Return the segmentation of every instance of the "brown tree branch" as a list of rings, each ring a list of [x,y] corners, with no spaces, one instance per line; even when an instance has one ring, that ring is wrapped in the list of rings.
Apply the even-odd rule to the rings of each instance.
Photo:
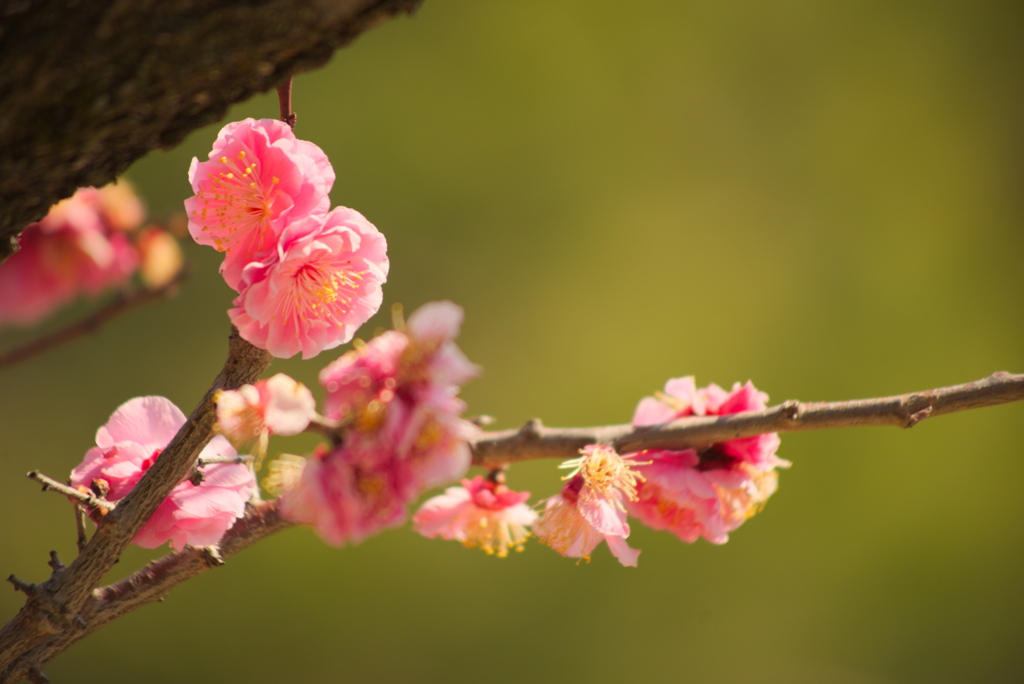
[[[36,339],[0,352],[0,368],[17,363],[84,336],[95,332],[107,322],[125,313],[175,293],[187,274],[189,268],[185,266],[165,284],[153,289],[138,286],[120,293],[111,301],[77,321]]]
[[[473,442],[473,464],[490,468],[519,461],[543,458],[573,459],[582,447],[594,443],[609,444],[621,453],[652,449],[675,449],[696,448],[727,440],[774,432],[790,432],[860,426],[895,426],[909,428],[926,418],[954,412],[1024,400],[1024,374],[997,372],[987,378],[965,384],[881,398],[825,403],[805,403],[790,401],[758,412],[746,412],[724,416],[686,417],[667,424],[634,428],[630,425],[617,425],[588,428],[546,428],[536,419],[519,429],[485,433]]]
[[[323,65],[337,49],[353,41],[359,34],[399,13],[412,12],[421,0],[84,0],[73,3],[50,0],[23,0],[3,4],[0,15],[0,158],[0,263],[15,249],[14,237],[30,222],[40,219],[54,202],[71,195],[78,186],[104,186],[150,150],[172,148],[192,130],[221,119],[229,106],[277,86],[290,76]]]
[[[228,357],[221,372],[186,422],[131,492],[118,502],[117,506],[100,520],[95,533],[75,560],[67,567],[54,571],[49,580],[39,586],[40,590],[30,596],[21,610],[0,632],[0,682],[14,681],[14,677],[23,677],[29,666],[39,667],[43,663],[37,658],[26,659],[25,654],[42,646],[69,630],[78,629],[78,623],[85,619],[82,612],[105,574],[110,570],[132,538],[174,487],[192,474],[199,453],[212,437],[215,418],[214,394],[221,389],[235,389],[244,384],[255,382],[269,365],[272,356],[241,339],[236,330],[232,328]]]
[[[93,591],[78,613],[85,622],[70,626],[46,641],[26,652],[0,682],[12,682],[27,677],[33,667],[37,669],[76,642],[114,620],[144,605],[162,600],[175,586],[212,568],[221,566],[226,559],[273,534],[293,525],[279,517],[275,500],[249,506],[245,515],[226,534],[217,547],[189,548],[169,554],[149,564],[132,575],[116,583]]]
[[[1000,372],[976,382],[890,397],[827,403],[805,403],[790,401],[765,410],[721,416],[685,418],[661,425],[636,428],[626,424],[588,428],[546,428],[534,420],[519,430],[483,433],[471,442],[475,465],[493,468],[517,461],[539,458],[573,458],[584,445],[596,443],[612,444],[621,453],[657,448],[678,449],[704,446],[711,443],[760,434],[871,425],[911,427],[927,417],[1024,400],[1024,376]],[[16,658],[0,674],[0,683],[41,675],[41,666],[75,642],[117,618],[167,595],[176,585],[222,563],[232,555],[293,524],[279,517],[276,500],[248,507],[246,515],[236,523],[216,547],[188,548],[165,556],[115,584],[88,592],[75,611],[52,590],[55,582],[66,582],[67,569],[54,557],[50,558],[54,576],[47,582],[36,586],[12,577],[9,581],[29,597],[25,609],[8,625],[7,632],[31,606],[37,630],[50,635],[17,652]],[[332,427],[321,423],[316,430],[330,436]],[[115,513],[129,500],[124,498]],[[91,543],[85,553],[93,552]]]

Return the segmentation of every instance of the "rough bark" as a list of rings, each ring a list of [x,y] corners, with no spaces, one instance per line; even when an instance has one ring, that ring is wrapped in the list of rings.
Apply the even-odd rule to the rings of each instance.
[[[10,0],[0,4],[0,179],[0,263],[16,249],[16,237],[26,224],[42,217],[53,203],[72,194],[78,186],[103,186],[152,149],[174,147],[191,131],[222,118],[229,106],[275,87],[290,75],[318,67],[362,32],[397,14],[414,10],[422,0]]]

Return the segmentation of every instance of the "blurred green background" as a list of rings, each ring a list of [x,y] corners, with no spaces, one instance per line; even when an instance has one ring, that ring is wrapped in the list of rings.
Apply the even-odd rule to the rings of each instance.
[[[418,14],[372,30],[321,70],[295,78],[297,133],[326,149],[338,174],[332,200],[362,210],[388,237],[392,265],[384,305],[452,299],[467,309],[461,347],[487,370],[463,392],[472,414],[491,413],[506,428],[537,415],[552,426],[627,422],[637,401],[675,375],[695,374],[699,384],[752,380],[774,399],[835,400],[897,393],[978,379],[996,370],[1024,371],[1024,89],[1021,3],[1001,2],[451,2],[427,0]],[[1024,666],[1024,452],[1024,404],[941,417],[907,431],[872,428],[784,436],[780,454],[794,463],[768,507],[722,546],[688,545],[635,524],[631,544],[642,549],[639,569],[622,569],[603,547],[580,567],[537,544],[505,561],[397,529],[345,550],[326,547],[305,529],[278,535],[80,643],[46,668],[58,682],[437,682],[466,681],[915,682],[1018,681]],[[161,393],[189,412],[223,362],[230,292],[216,274],[217,255],[189,244],[198,271],[177,298],[122,318],[86,340],[1,373],[0,573],[42,581],[50,548],[73,558],[71,508],[22,477],[35,467],[61,479],[79,460],[112,410],[132,396]],[[177,150],[149,155],[128,173],[158,218],[181,209],[190,157],[206,155],[220,125],[196,132]],[[558,491],[555,462],[513,467],[509,482],[541,498]],[[337,351],[310,361],[276,361],[272,367],[311,384]],[[228,119],[277,116],[276,98],[262,97],[234,108]],[[157,553],[134,549],[111,574],[120,578]],[[22,604],[20,594],[4,590],[0,602],[4,621]],[[389,322],[382,313],[363,332]]]

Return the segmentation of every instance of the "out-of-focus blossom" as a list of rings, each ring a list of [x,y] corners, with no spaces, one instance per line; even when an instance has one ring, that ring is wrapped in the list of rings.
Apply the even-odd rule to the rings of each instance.
[[[700,450],[690,449],[680,451],[648,450],[635,455],[636,459],[650,462],[638,468],[645,479],[637,485],[637,499],[626,503],[629,513],[651,527],[670,531],[684,541],[692,542],[701,537],[717,544],[727,542],[729,533],[759,511],[777,487],[777,468],[790,465],[775,454],[780,442],[776,433],[717,443]],[[748,382],[742,386],[738,383],[728,392],[714,384],[698,390],[692,376],[669,380],[663,393],[644,399],[638,404],[633,425],[652,425],[690,416],[711,416],[761,410],[767,406],[767,396]]]
[[[123,285],[137,269],[139,256],[125,232],[137,228],[142,219],[141,204],[128,183],[124,181],[101,189],[81,188],[71,197],[55,205],[43,219],[26,227],[19,238],[19,250],[0,265],[0,324],[32,325],[83,294],[94,296],[109,288]]]
[[[304,358],[311,358],[326,349],[331,349],[351,340],[357,329],[379,309],[382,299],[382,287],[389,269],[385,237],[356,210],[338,207],[324,218],[315,216],[299,220],[288,227],[277,250],[264,262],[250,262],[242,274],[240,292],[228,314],[244,339],[278,357],[289,357],[301,351]]]
[[[564,463],[561,467],[574,469],[561,492],[547,501],[544,510],[533,529],[539,540],[564,556],[589,560],[591,553],[602,540],[606,541],[612,553],[624,566],[635,567],[640,551],[629,547],[625,540],[629,535],[625,504],[636,497],[636,489],[642,478],[635,468],[639,465],[634,459],[621,457],[610,446],[590,445],[581,450],[581,457]]]
[[[142,282],[149,290],[155,290],[166,285],[180,273],[184,263],[184,257],[179,243],[168,231],[155,227],[148,227],[140,232],[136,241],[141,258],[141,265],[139,271]]]
[[[472,457],[466,440],[475,433],[475,427],[460,417],[465,405],[457,397],[459,386],[479,372],[453,343],[461,322],[461,309],[447,301],[425,305],[409,319],[406,332],[390,331],[350,351],[321,371],[320,380],[327,391],[326,416],[344,424],[343,442],[334,449],[317,455],[308,462],[298,485],[282,493],[282,512],[290,520],[313,525],[325,540],[338,545],[359,540],[372,533],[404,522],[408,514],[407,507],[423,490],[464,476]]]
[[[472,479],[462,479],[462,486],[449,487],[443,494],[427,500],[413,517],[414,530],[427,537],[461,541],[466,547],[479,547],[488,554],[506,558],[511,547],[520,552],[529,534],[528,527],[536,520],[537,514],[524,503],[529,497],[529,492],[515,492],[494,479],[477,476]]]
[[[226,253],[221,271],[228,285],[238,291],[244,268],[250,263],[266,261],[278,248],[279,238],[286,228],[305,218],[326,215],[330,202],[328,194],[335,179],[334,171],[322,150],[312,143],[297,139],[288,124],[270,119],[250,119],[227,124],[220,132],[207,161],[192,160],[188,178],[196,195],[185,201],[191,235],[199,244],[208,245]]]
[[[130,400],[117,409],[106,424],[96,432],[96,446],[88,450],[82,463],[71,472],[71,485],[103,494],[108,501],[115,502],[126,496],[152,465],[187,418],[172,402],[163,397],[147,396]],[[155,548],[167,542],[176,550],[185,545],[200,546],[215,544],[244,512],[245,503],[257,492],[254,476],[245,464],[215,463],[204,466],[201,484],[185,481],[177,486],[135,536],[132,542],[145,548]],[[201,451],[200,458],[234,458],[237,454],[225,438],[217,436]]]
[[[237,390],[226,390],[218,392],[216,398],[218,427],[222,434],[234,441],[239,442],[260,438],[264,433],[286,436],[299,434],[307,428],[315,413],[315,401],[310,389],[281,372],[270,378],[242,386]]]

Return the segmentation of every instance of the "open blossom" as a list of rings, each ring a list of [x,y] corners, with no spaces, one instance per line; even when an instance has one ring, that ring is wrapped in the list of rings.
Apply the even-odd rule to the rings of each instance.
[[[476,429],[460,417],[465,405],[456,397],[460,385],[479,372],[453,343],[461,322],[461,309],[449,302],[427,304],[409,318],[406,332],[389,331],[339,358],[322,371],[319,379],[327,391],[325,415],[346,425],[343,442],[332,450],[319,453],[308,460],[297,484],[281,493],[282,514],[291,521],[313,525],[322,538],[335,545],[359,541],[372,533],[403,523],[408,514],[408,505],[425,489],[457,479],[468,470],[471,454],[466,441]]]
[[[668,530],[684,541],[692,542],[701,537],[717,544],[727,542],[729,533],[759,511],[777,487],[777,468],[790,465],[776,455],[779,439],[776,433],[717,443],[699,450],[691,449],[678,451],[652,450],[640,452],[636,458],[651,461],[639,468],[645,479],[637,485],[637,499],[626,503],[629,513],[654,529]],[[698,389],[692,376],[667,381],[664,393],[640,401],[633,421],[634,425],[652,425],[691,415],[722,415],[764,409],[767,404],[767,396],[748,382],[742,386],[737,382],[729,392],[715,385]]]
[[[185,415],[171,402],[164,397],[148,396],[130,400],[117,409],[106,424],[96,432],[96,446],[88,450],[82,463],[71,472],[71,486],[102,493],[108,501],[115,502],[126,496],[151,466],[185,421]],[[185,545],[200,546],[215,544],[244,512],[245,503],[257,492],[254,476],[245,464],[217,463],[203,467],[203,478],[198,486],[187,480],[176,487],[134,537],[133,543],[146,548],[155,548],[167,542],[177,550]],[[221,457],[232,458],[237,454],[225,438],[217,436],[200,453],[201,458]]]
[[[216,398],[218,427],[222,434],[237,442],[255,439],[267,434],[287,436],[299,434],[305,430],[315,413],[315,401],[309,389],[285,374],[280,373],[254,384],[243,384],[238,390],[226,390],[218,392]]]
[[[471,480],[463,478],[461,486],[447,488],[443,494],[427,500],[413,517],[414,530],[429,538],[440,537],[444,539],[461,541],[466,547],[479,547],[488,554],[506,558],[511,547],[520,552],[529,534],[528,528],[538,515],[524,503],[529,497],[529,492],[514,492],[502,483],[477,475]]]
[[[221,270],[227,284],[238,291],[243,270],[250,263],[265,260],[277,250],[278,240],[286,228],[295,222],[311,216],[323,217],[329,209],[329,192],[335,179],[333,168],[323,151],[313,143],[297,139],[290,126],[280,121],[268,119],[250,119],[227,124],[220,132],[207,161],[193,159],[188,175],[195,195],[185,201],[191,235],[200,244],[212,246],[226,254]]]
[[[137,269],[139,258],[125,231],[134,230],[142,222],[143,208],[126,181],[99,189],[82,187],[71,197],[55,205],[43,219],[26,227],[19,238],[19,250],[0,265],[0,324],[9,322],[21,325],[31,325],[83,294],[94,296],[107,289],[124,284]]]
[[[244,339],[278,357],[289,357],[300,352],[305,359],[350,341],[358,328],[378,310],[382,301],[381,285],[385,282],[389,267],[384,236],[357,211],[339,206],[325,217],[306,217],[289,225],[276,250],[266,261],[249,263],[242,273],[240,292],[228,314]]]
[[[626,519],[625,503],[635,498],[637,485],[643,479],[634,468],[639,465],[634,459],[621,457],[610,446],[590,445],[581,450],[581,457],[564,463],[561,467],[574,469],[559,495],[549,499],[542,514],[533,529],[539,540],[564,556],[589,560],[590,555],[602,540],[606,541],[612,553],[624,566],[635,567],[640,551],[629,547],[625,540],[631,531]]]

